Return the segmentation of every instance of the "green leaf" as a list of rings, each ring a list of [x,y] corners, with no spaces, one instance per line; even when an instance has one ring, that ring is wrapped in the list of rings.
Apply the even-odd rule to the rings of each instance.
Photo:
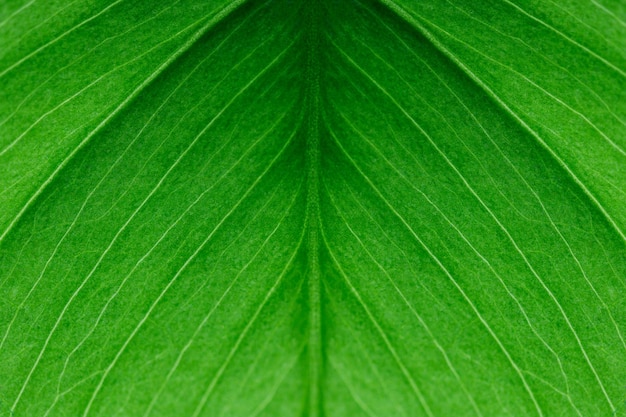
[[[620,1],[398,0],[204,0],[140,2],[104,0],[51,1],[9,0],[0,7],[0,416],[328,416],[626,416],[626,31],[626,10]]]

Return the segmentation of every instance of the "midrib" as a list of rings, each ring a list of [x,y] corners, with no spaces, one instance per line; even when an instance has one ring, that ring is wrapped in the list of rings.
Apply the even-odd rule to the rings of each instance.
[[[309,387],[307,412],[308,417],[318,417],[322,416],[320,387],[322,366],[321,297],[321,275],[319,261],[319,233],[320,221],[319,198],[320,143],[319,132],[319,122],[320,114],[319,110],[320,48],[320,0],[305,0],[306,4],[306,61],[305,78],[307,94],[306,99],[306,157],[307,179],[307,204],[306,208],[307,246],[308,265],[307,272],[308,307],[309,311],[308,322],[309,326],[308,343]]]

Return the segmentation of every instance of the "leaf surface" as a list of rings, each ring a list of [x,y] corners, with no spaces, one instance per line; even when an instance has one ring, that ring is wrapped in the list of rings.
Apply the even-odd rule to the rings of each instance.
[[[81,1],[70,2],[8,2],[0,8],[0,258],[0,415],[76,416],[616,416],[625,415],[626,294],[626,10],[617,2],[448,1],[360,0],[306,2],[285,0],[155,2]]]

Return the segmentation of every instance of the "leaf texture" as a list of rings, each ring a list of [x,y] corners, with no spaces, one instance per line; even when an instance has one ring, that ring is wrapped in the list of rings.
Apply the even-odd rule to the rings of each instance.
[[[626,192],[626,9],[618,2],[589,2],[348,0],[161,1],[146,3],[112,1],[8,1],[0,7],[0,415],[15,416],[481,416],[626,416]]]

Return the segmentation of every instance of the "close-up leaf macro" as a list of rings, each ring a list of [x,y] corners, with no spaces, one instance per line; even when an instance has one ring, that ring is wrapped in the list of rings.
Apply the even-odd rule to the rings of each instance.
[[[0,0],[0,417],[626,417],[626,1],[613,0]]]

